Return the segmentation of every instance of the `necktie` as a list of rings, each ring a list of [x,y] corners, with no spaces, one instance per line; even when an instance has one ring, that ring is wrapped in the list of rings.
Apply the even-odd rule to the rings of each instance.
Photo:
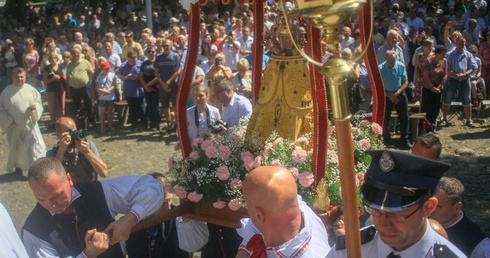
[[[246,246],[246,250],[247,250],[252,253],[251,254],[250,258],[266,258],[266,249],[265,244],[261,235],[259,234],[255,234],[249,241]]]
[[[386,258],[401,258],[401,256],[399,255],[393,253],[395,252],[391,252]]]

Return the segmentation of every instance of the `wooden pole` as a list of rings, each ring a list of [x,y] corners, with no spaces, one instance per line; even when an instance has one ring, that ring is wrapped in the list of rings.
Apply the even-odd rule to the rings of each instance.
[[[360,229],[359,214],[357,203],[357,194],[355,165],[355,161],[353,151],[353,142],[351,134],[351,127],[350,120],[336,120],[335,122],[338,151],[339,164],[341,188],[341,192],[343,207],[343,211],[346,234],[345,233],[347,251],[348,257],[362,257],[360,236],[359,229]]]

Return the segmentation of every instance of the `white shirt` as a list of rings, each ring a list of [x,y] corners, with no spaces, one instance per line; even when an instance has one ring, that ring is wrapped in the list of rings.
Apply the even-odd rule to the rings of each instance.
[[[383,242],[376,231],[374,239],[366,243],[361,246],[363,257],[372,258],[383,257],[381,258],[387,257],[391,252],[404,258],[429,258],[434,257],[434,244],[440,244],[445,245],[454,253],[459,257],[466,257],[462,252],[445,238],[440,235],[432,229],[427,219],[426,221],[427,225],[427,229],[421,239],[408,248],[400,252],[395,251],[394,249]],[[347,249],[337,250],[335,245],[328,254],[326,258],[347,257]]]
[[[189,137],[191,141],[198,137],[199,133],[207,130],[208,126],[213,124],[221,118],[218,109],[210,105],[206,105],[209,111],[209,117],[207,117],[207,114],[198,112],[198,124],[196,127],[196,106],[191,107],[187,109],[187,126]]]
[[[228,105],[222,105],[222,119],[226,122],[228,127],[238,125],[240,119],[244,117],[250,117],[252,113],[252,107],[251,102],[246,98],[235,93]]]
[[[225,57],[225,65],[229,67],[234,71],[237,70],[237,65],[239,58],[239,49],[233,44],[227,41],[223,43],[222,51]],[[237,40],[233,42],[238,46],[240,46],[240,44]]]
[[[302,201],[301,196],[298,195],[299,206],[303,214],[302,214],[304,226],[299,233],[294,238],[279,246],[266,246],[267,258],[277,257],[314,258],[324,258],[330,250],[330,247],[328,243],[328,236],[324,225],[321,220],[306,203]],[[239,249],[247,250],[245,248],[250,239],[256,234],[261,234],[249,218],[241,219],[242,227],[236,231],[243,239]]]
[[[8,213],[2,204],[0,202],[0,257],[11,258],[16,258],[14,257],[23,258],[28,258],[28,255],[19,237],[11,219]]]
[[[138,222],[156,211],[162,206],[164,193],[162,183],[150,176],[130,175],[100,181],[108,208],[110,213],[113,218],[118,214],[126,214],[130,212],[137,216]],[[41,258],[48,257],[52,258],[59,257],[58,252],[49,243],[38,238],[26,230],[23,230],[23,241],[28,253],[32,257],[37,257]],[[72,202],[80,195],[78,191],[72,187]],[[121,248],[123,249],[124,242],[121,242]],[[81,254],[76,257],[83,257]]]

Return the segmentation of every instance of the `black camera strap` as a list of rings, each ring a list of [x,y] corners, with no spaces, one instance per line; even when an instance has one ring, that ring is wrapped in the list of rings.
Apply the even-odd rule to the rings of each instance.
[[[197,106],[195,106],[195,113],[194,111],[195,117],[194,117],[195,119],[195,124],[196,128],[199,128],[199,114]],[[209,109],[207,105],[206,108],[206,122],[208,126],[210,123],[209,119],[210,115]]]

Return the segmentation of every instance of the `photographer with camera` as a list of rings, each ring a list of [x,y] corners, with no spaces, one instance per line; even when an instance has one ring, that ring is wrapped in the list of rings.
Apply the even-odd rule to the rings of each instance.
[[[47,152],[46,156],[50,157],[54,157],[62,163],[65,169],[71,176],[72,180],[76,183],[81,182],[96,181],[98,176],[106,177],[108,173],[106,164],[101,159],[94,143],[86,139],[85,133],[81,130],[77,130],[74,120],[68,117],[60,117],[55,124],[56,135],[59,141],[52,149]]]

